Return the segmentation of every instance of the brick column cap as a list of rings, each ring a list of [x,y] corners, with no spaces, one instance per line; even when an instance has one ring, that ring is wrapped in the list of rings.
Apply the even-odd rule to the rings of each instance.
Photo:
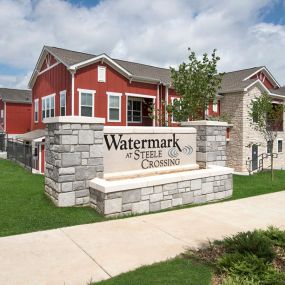
[[[228,123],[227,122],[215,121],[199,120],[201,121],[193,121],[185,122],[181,122],[181,126],[183,127],[196,126],[228,126]]]
[[[57,116],[59,117],[47,118],[42,121],[46,124],[58,123],[62,123],[81,124],[104,124],[105,122],[105,118],[98,117],[94,117],[76,116]]]

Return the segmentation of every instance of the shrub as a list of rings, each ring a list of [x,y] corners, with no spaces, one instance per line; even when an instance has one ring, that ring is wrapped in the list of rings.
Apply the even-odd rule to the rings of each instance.
[[[223,240],[223,244],[227,253],[247,253],[255,255],[260,258],[264,259],[269,262],[273,260],[276,254],[275,254],[273,246],[273,241],[260,231],[255,230],[251,232],[242,232],[232,237],[228,237]]]
[[[217,264],[218,269],[222,272],[227,274],[231,276],[235,276],[252,278],[254,281],[258,281],[260,275],[267,271],[270,265],[264,261],[264,259],[259,258],[253,254],[245,253],[228,253],[219,258]]]
[[[261,277],[260,281],[260,285],[284,285],[285,283],[285,273],[283,272],[279,272],[277,271],[273,268],[269,268],[268,270],[264,272],[264,273]]]
[[[261,232],[266,236],[272,241],[274,245],[279,246],[285,248],[285,231],[272,226],[271,226],[266,230]]]

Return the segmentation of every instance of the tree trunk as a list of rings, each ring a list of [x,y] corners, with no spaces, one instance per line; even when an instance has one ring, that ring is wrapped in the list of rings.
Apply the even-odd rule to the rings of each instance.
[[[274,178],[273,164],[273,153],[271,150],[271,179],[273,182]]]

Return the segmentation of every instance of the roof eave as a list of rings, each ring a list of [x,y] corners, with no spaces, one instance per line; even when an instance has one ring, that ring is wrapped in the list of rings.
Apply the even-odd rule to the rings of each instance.
[[[32,89],[33,86],[36,78],[39,72],[39,69],[38,69],[41,62],[42,58],[46,52],[50,53],[57,61],[62,63],[63,64],[67,67],[68,67],[68,64],[63,61],[63,60],[58,57],[46,46],[45,45],[42,49],[42,50],[37,62],[30,79],[28,84],[28,88],[31,89]]]
[[[269,76],[272,81],[276,84],[276,86],[280,88],[281,87],[277,80],[273,77],[272,73],[268,70],[266,66],[264,66],[262,67],[245,78],[242,80],[245,81],[249,79],[254,75],[263,70],[265,70],[265,71]]]

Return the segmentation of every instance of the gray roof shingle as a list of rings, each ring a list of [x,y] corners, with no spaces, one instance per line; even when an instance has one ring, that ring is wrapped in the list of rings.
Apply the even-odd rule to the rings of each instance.
[[[167,84],[171,84],[171,74],[170,69],[157,67],[149,65],[133,62],[117,59],[113,59],[114,61],[130,73],[135,77],[141,77],[159,81]],[[251,84],[257,80],[253,79],[243,80],[260,69],[264,67],[264,66],[255,67],[226,73],[223,76],[221,89],[219,91],[220,94],[243,91],[247,87]],[[55,47],[46,46],[44,47],[69,67],[72,65],[88,60],[96,56],[97,55],[92,54],[73,51]],[[285,95],[284,89],[274,89],[275,94]]]
[[[282,95],[285,96],[285,86],[284,86],[282,87],[281,87],[277,89],[270,89],[270,92],[278,95]]]
[[[22,103],[31,104],[32,100],[32,92],[29,90],[14,89],[6,88],[0,88],[0,97],[1,97],[3,102],[20,103]]]
[[[255,81],[257,80],[255,79],[249,79],[245,81],[243,80],[255,72],[262,68],[262,66],[258,66],[260,67],[255,67],[236,71],[224,73],[221,86],[219,93],[224,93],[237,91],[241,91]]]

